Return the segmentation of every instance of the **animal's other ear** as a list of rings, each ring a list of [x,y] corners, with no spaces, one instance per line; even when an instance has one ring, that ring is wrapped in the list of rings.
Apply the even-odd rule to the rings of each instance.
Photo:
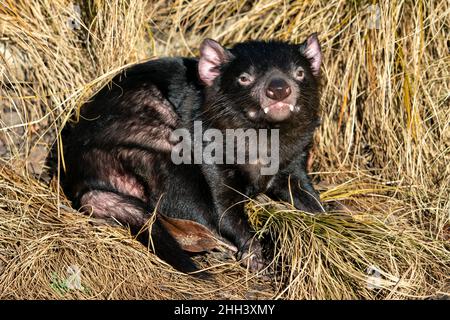
[[[322,59],[322,54],[319,42],[318,40],[317,33],[312,33],[300,46],[300,50],[303,55],[310,60],[313,75],[318,76],[320,72],[320,68]]]
[[[220,71],[219,69],[222,64],[228,61],[233,57],[230,51],[224,48],[217,42],[211,39],[205,39],[202,43],[200,47],[200,58],[198,68],[200,78],[207,86],[211,86],[215,78],[219,75]]]

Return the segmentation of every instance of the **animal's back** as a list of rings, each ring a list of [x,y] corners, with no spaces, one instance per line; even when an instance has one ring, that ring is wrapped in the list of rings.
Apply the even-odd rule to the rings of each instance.
[[[179,58],[167,58],[136,65],[118,75],[81,108],[79,121],[63,134],[64,155],[66,171],[62,176],[62,183],[65,193],[72,201],[75,207],[92,213],[97,217],[119,222],[130,227],[131,231],[146,245],[151,236],[145,232],[140,234],[140,230],[154,211],[161,195],[170,191],[169,177],[174,168],[170,158],[172,143],[170,139],[172,131],[188,122],[192,112],[199,107],[202,100],[201,85],[197,78],[197,61],[193,59]],[[158,255],[180,270],[187,272],[197,269],[186,253],[182,251],[176,241],[164,228],[158,219],[152,227],[152,242]]]
[[[125,162],[131,158],[133,153],[149,151],[156,157],[167,157],[170,153],[172,146],[169,138],[172,131],[188,122],[194,109],[200,105],[202,98],[199,82],[196,75],[197,60],[182,58],[166,58],[151,61],[133,66],[118,75],[81,108],[79,121],[64,133],[64,157],[67,169],[63,182],[68,196],[77,202],[80,192],[82,181],[91,180],[93,176],[106,178],[107,175],[111,176],[111,169],[112,158],[119,158]],[[115,169],[122,173],[125,168],[119,167]],[[132,195],[136,195],[137,190],[131,190]]]

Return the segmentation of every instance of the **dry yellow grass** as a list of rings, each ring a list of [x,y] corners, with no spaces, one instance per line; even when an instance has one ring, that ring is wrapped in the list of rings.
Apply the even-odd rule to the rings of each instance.
[[[228,299],[260,298],[317,299],[329,298],[370,299],[435,297],[449,292],[450,144],[450,59],[449,50],[450,6],[448,1],[288,1],[284,0],[236,1],[215,0],[153,1],[0,0],[0,298],[34,299],[78,298],[155,299],[171,298]],[[60,130],[87,98],[126,65],[163,55],[195,55],[203,37],[212,37],[227,45],[248,39],[274,38],[298,42],[318,30],[324,54],[322,113],[323,123],[316,137],[314,172],[325,202],[341,202],[347,210],[313,217],[291,209],[288,204],[273,203],[262,197],[248,206],[251,219],[260,233],[271,234],[275,241],[276,258],[271,267],[277,269],[277,276],[266,277],[250,274],[236,263],[219,261],[215,255],[197,258],[202,265],[211,267],[216,279],[212,282],[201,282],[175,272],[136,242],[123,230],[99,224],[73,211],[59,189],[45,179],[44,158]],[[70,266],[81,269],[81,289],[71,289],[66,280]],[[379,269],[380,278],[367,276],[367,268]]]

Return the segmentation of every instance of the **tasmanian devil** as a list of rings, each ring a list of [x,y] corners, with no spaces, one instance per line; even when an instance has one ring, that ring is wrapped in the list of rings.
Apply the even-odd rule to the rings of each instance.
[[[110,219],[128,227],[144,243],[151,243],[157,255],[180,271],[189,272],[198,270],[193,261],[167,229],[162,220],[157,217],[149,230],[142,232],[143,227],[156,211],[167,217],[196,221],[238,248],[238,257],[256,271],[265,265],[261,245],[253,236],[244,208],[246,200],[262,192],[274,199],[293,203],[296,208],[312,213],[322,211],[318,196],[306,172],[306,164],[314,131],[319,122],[319,79],[321,60],[321,50],[316,34],[311,34],[304,43],[297,45],[279,41],[251,41],[240,43],[228,50],[209,38],[201,43],[199,58],[164,58],[135,65],[123,71],[81,108],[79,122],[66,128],[63,136],[65,171],[62,175],[62,186],[75,207],[86,211],[99,218]],[[194,135],[194,123],[201,122],[203,132],[211,128],[223,133],[230,129],[277,130],[277,141],[271,140],[271,148],[276,145],[277,167],[274,172],[263,174],[261,170],[265,165],[258,157],[246,163],[214,162],[174,163],[172,153],[179,139],[174,139],[174,131],[184,128]],[[244,151],[254,143],[246,141]]]

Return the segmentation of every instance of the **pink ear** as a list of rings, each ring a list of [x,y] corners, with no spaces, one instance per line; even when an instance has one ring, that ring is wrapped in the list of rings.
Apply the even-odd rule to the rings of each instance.
[[[207,86],[211,86],[215,78],[219,75],[220,71],[219,69],[221,65],[229,60],[233,56],[230,52],[224,48],[217,42],[211,39],[205,39],[202,43],[200,47],[200,56],[198,68],[200,78]]]
[[[311,67],[312,71],[315,76],[319,75],[322,58],[322,55],[320,45],[317,37],[317,33],[312,33],[302,45],[303,50],[303,54],[309,59],[311,63]]]

